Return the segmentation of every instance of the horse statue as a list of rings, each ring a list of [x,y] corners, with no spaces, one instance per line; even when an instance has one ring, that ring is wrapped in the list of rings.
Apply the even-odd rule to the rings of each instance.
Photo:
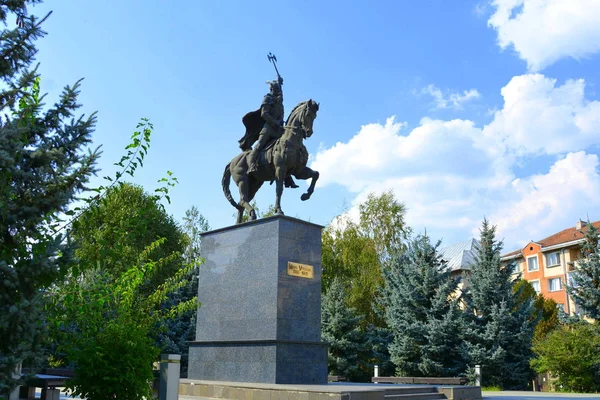
[[[276,181],[276,191],[275,212],[279,215],[284,215],[281,206],[281,198],[284,186],[284,180],[292,175],[298,179],[306,180],[310,178],[311,182],[307,192],[301,195],[301,200],[308,200],[313,193],[319,174],[306,166],[308,159],[308,152],[302,141],[313,134],[313,123],[316,118],[319,105],[311,99],[300,103],[292,110],[283,129],[283,134],[265,147],[258,159],[258,166],[254,172],[248,173],[250,149],[235,156],[225,168],[222,180],[223,192],[230,204],[238,210],[237,224],[241,223],[244,211],[248,212],[250,220],[256,220],[256,213],[250,202],[265,181]],[[229,186],[231,177],[238,187],[240,195],[240,199],[237,204],[232,197]]]

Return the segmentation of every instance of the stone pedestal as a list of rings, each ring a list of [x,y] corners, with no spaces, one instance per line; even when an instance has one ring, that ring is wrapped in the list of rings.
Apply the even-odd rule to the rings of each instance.
[[[200,268],[198,297],[201,304],[197,314],[196,340],[190,344],[188,378],[217,381],[298,384],[327,384],[327,345],[321,341],[320,324],[321,290],[321,226],[285,216],[275,216],[205,233],[202,238],[202,252],[205,262]]]

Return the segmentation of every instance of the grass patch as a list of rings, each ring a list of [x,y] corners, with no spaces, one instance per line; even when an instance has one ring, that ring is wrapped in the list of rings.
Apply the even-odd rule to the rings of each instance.
[[[502,389],[500,387],[496,386],[487,386],[485,387],[481,387],[481,390],[484,391],[502,391]]]

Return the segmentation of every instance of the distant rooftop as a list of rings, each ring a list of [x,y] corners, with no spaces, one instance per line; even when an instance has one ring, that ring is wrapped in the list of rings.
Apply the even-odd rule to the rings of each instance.
[[[540,240],[533,242],[538,244],[542,247],[542,251],[546,248],[568,243],[580,240],[584,238],[584,234],[587,229],[585,222],[579,220],[575,227],[568,228]],[[502,258],[518,258],[521,254],[522,248],[502,255]],[[600,221],[592,222],[593,225],[600,230]]]
[[[470,266],[475,262],[475,258],[479,247],[479,241],[474,238],[448,246],[440,248],[441,257],[448,262],[448,267],[451,271],[466,270],[470,270]]]

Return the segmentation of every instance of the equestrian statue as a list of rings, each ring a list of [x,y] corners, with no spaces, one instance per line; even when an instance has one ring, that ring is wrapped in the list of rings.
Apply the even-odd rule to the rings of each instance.
[[[284,187],[297,188],[292,176],[303,180],[312,179],[307,192],[301,195],[301,200],[308,200],[313,193],[319,173],[307,167],[308,152],[302,141],[313,134],[313,123],[320,105],[311,99],[300,103],[293,109],[284,124],[283,94],[282,90],[283,80],[277,69],[275,56],[269,53],[268,58],[273,64],[278,76],[278,80],[269,82],[270,91],[264,98],[260,108],[245,115],[242,120],[247,132],[238,142],[243,152],[234,157],[225,168],[222,180],[223,191],[228,201],[238,210],[237,223],[242,223],[244,211],[248,212],[250,221],[257,218],[255,210],[250,203],[264,182],[276,182],[276,193],[275,210],[276,214],[283,215],[281,207],[281,198]],[[240,200],[236,203],[231,194],[229,186],[231,178],[239,188]]]

